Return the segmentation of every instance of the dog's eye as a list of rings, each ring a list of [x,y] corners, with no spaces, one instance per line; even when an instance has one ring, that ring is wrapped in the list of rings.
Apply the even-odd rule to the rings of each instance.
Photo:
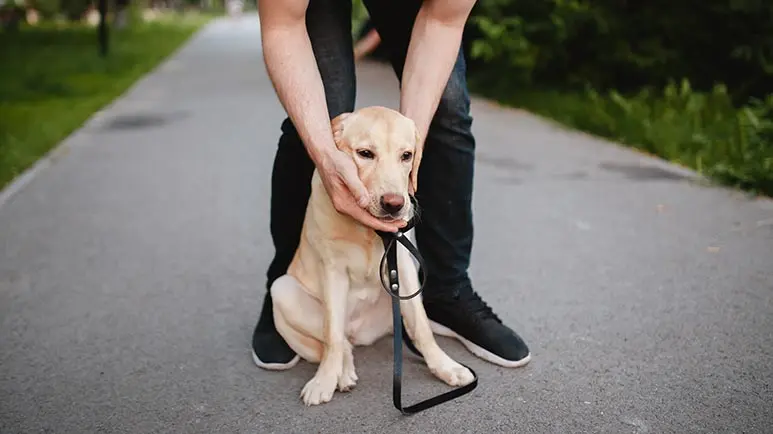
[[[407,151],[403,153],[401,157],[402,161],[408,161],[412,158],[413,154],[409,151]]]
[[[365,149],[357,150],[357,154],[361,157],[367,159],[373,159],[375,156],[373,152],[369,150]]]

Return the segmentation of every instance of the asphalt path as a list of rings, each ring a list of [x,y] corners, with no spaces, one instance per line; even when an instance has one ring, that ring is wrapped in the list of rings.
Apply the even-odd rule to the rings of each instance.
[[[268,230],[270,170],[283,113],[263,67],[257,18],[214,21],[171,58],[67,139],[57,150],[0,195],[0,433],[584,433],[764,433],[773,425],[773,202],[709,185],[688,171],[607,142],[565,130],[529,114],[477,99],[472,108],[478,148],[475,194],[475,243],[471,273],[479,293],[530,343],[534,360],[525,368],[510,370],[484,363],[447,338],[438,339],[450,354],[478,371],[481,385],[471,394],[412,417],[403,417],[391,406],[391,340],[354,352],[360,380],[352,393],[336,394],[331,403],[306,409],[298,394],[316,368],[304,362],[283,373],[261,371],[250,359],[250,339],[264,293],[264,273],[273,252]],[[397,82],[389,67],[366,62],[358,68],[358,105],[397,105]],[[410,356],[406,362],[404,400],[409,403],[447,389]]]

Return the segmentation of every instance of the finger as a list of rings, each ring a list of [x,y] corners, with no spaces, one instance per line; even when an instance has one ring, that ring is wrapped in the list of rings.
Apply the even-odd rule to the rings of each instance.
[[[361,223],[373,229],[388,232],[396,232],[405,225],[404,222],[397,223],[385,222],[375,217],[365,210],[361,208],[354,207],[349,213],[350,215]]]
[[[388,222],[382,220],[375,217],[368,211],[362,209],[354,212],[362,215],[362,218],[356,217],[362,223],[374,229],[391,232],[395,232],[407,226],[408,222],[404,220],[399,220]]]
[[[359,177],[356,170],[345,170],[342,174],[343,179],[351,193],[360,207],[364,207],[368,205],[370,201],[369,193]]]

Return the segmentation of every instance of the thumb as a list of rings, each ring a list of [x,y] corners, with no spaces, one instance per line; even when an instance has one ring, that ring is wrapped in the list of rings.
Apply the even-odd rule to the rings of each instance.
[[[360,207],[366,207],[370,200],[368,192],[358,175],[356,170],[352,168],[346,168],[341,174],[342,177],[348,188],[358,203]]]

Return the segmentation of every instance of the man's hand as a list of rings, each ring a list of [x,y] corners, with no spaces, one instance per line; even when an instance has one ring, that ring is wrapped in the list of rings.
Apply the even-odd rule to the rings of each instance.
[[[258,4],[264,59],[268,72],[279,98],[320,174],[326,189],[337,210],[352,217],[362,223],[375,229],[393,232],[397,231],[399,226],[378,220],[361,207],[358,202],[367,204],[369,200],[367,192],[358,176],[357,170],[351,158],[336,149],[333,139],[323,85],[306,28],[305,17],[309,0],[260,0]]]
[[[370,203],[370,195],[359,177],[356,165],[350,156],[336,149],[325,156],[317,166],[321,178],[325,188],[335,208],[339,212],[350,216],[361,223],[374,229],[389,232],[395,232],[405,226],[406,222],[394,223],[387,223],[376,218],[365,209]]]

